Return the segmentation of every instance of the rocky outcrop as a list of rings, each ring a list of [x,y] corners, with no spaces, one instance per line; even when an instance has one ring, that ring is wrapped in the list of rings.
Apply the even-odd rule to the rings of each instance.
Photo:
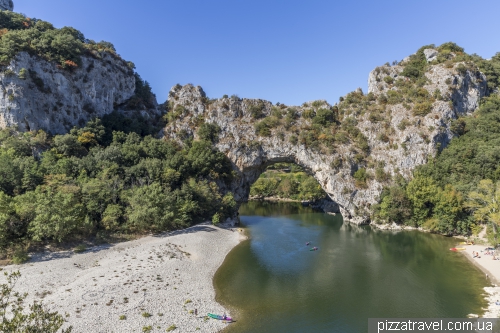
[[[165,137],[180,140],[188,136],[197,137],[197,128],[202,121],[217,124],[221,130],[216,147],[227,155],[232,162],[237,175],[227,190],[234,191],[237,201],[244,201],[248,198],[250,187],[268,165],[278,162],[292,162],[301,166],[314,177],[332,200],[347,220],[360,224],[369,222],[369,206],[376,203],[385,182],[373,176],[376,168],[382,169],[383,173],[393,177],[398,174],[408,178],[415,167],[424,163],[440,149],[447,145],[454,135],[450,129],[451,121],[459,116],[472,112],[478,105],[478,101],[486,92],[486,79],[483,74],[471,69],[464,70],[457,64],[450,68],[434,64],[426,74],[427,82],[422,88],[428,91],[429,95],[437,96],[428,113],[416,116],[412,110],[413,106],[400,102],[381,106],[374,104],[375,108],[384,108],[383,119],[374,118],[368,110],[358,109],[355,114],[344,113],[339,121],[353,123],[366,139],[368,146],[368,156],[363,160],[358,159],[359,151],[352,139],[337,141],[323,149],[314,148],[297,142],[297,135],[312,128],[311,120],[305,117],[306,113],[320,108],[333,109],[324,101],[316,101],[293,107],[279,106],[263,100],[241,99],[236,97],[208,100],[201,88],[190,85],[173,87],[170,92],[169,101],[171,111],[176,115],[163,131]],[[373,101],[380,96],[399,89],[393,84],[403,70],[402,66],[384,66],[372,71],[369,76],[369,91]],[[291,129],[279,122],[268,136],[258,136],[255,127],[255,109],[262,111],[262,117],[270,117],[277,109],[287,113],[292,108],[297,114]],[[361,167],[371,176],[362,186],[352,177]],[[385,79],[389,75],[392,79]]]
[[[424,49],[423,52],[426,58],[427,62],[431,62],[437,59],[437,57],[439,53],[437,50],[433,49]]]
[[[0,10],[6,10],[13,11],[14,7],[13,2],[12,0],[0,0]]]
[[[2,90],[0,97],[0,128],[15,127],[22,131],[26,131],[42,129],[55,134],[65,133],[74,126],[83,126],[88,120],[108,114],[121,104],[125,102],[134,95],[135,87],[135,78],[132,70],[123,60],[118,59],[107,53],[103,53],[100,59],[87,56],[82,56],[81,65],[76,69],[70,70],[61,68],[55,64],[22,51],[0,75],[0,83]]]

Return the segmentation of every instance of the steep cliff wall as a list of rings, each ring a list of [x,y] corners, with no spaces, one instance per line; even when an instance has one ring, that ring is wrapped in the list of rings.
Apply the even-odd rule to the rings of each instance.
[[[247,200],[250,186],[269,164],[284,161],[295,162],[308,170],[317,180],[333,201],[337,203],[345,218],[356,223],[365,223],[369,221],[369,207],[376,202],[384,185],[397,175],[409,177],[416,166],[424,163],[440,149],[447,145],[454,135],[450,128],[452,119],[471,112],[477,107],[479,99],[486,93],[486,77],[474,68],[466,68],[460,63],[431,65],[418,87],[407,78],[400,75],[404,68],[403,64],[380,67],[369,74],[369,94],[365,95],[360,91],[354,92],[345,97],[343,102],[333,107],[324,101],[315,101],[292,107],[281,105],[274,106],[269,101],[234,98],[207,99],[202,89],[191,85],[172,87],[169,99],[171,113],[170,122],[164,130],[165,137],[181,140],[191,136],[197,138],[197,130],[203,122],[216,124],[221,128],[216,147],[227,155],[232,162],[238,175],[228,189],[236,193],[236,199],[242,201]],[[335,121],[327,122],[318,117],[331,111],[336,117]]]
[[[13,2],[13,0],[0,0],[0,9],[2,10],[6,10],[13,11],[14,7]]]
[[[82,126],[90,119],[111,113],[115,107],[125,102],[134,95],[135,85],[135,79],[133,71],[122,61],[118,61],[111,55],[104,52],[101,59],[86,56],[82,56],[82,65],[73,70],[63,69],[53,63],[23,52],[18,54],[6,69],[0,75],[0,85],[2,89],[0,96],[0,128],[15,127],[22,131],[43,129],[52,133],[65,133],[74,126],[78,125]]]

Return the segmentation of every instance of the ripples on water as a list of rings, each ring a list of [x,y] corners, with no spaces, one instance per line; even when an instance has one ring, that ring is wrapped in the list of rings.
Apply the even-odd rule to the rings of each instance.
[[[470,313],[478,313],[485,303],[481,295],[483,287],[487,285],[484,275],[461,254],[447,250],[457,243],[454,239],[418,232],[401,232],[397,233],[376,231],[367,226],[359,227],[343,223],[341,216],[333,216],[313,211],[295,204],[249,202],[240,209],[241,220],[251,238],[237,246],[227,257],[214,279],[218,301],[232,309],[239,322],[229,325],[227,332],[335,332],[350,333],[367,332],[367,318],[386,317],[411,317],[415,318],[438,317],[464,317]],[[319,251],[308,251],[313,246],[319,247]],[[305,245],[308,240],[312,242],[310,246]]]

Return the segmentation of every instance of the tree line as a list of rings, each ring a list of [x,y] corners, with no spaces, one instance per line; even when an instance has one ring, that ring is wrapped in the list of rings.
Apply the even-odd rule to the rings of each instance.
[[[233,177],[231,164],[225,155],[214,149],[210,140],[186,141],[182,147],[175,142],[155,138],[149,135],[143,137],[134,132],[112,131],[104,126],[100,119],[94,119],[82,128],[75,128],[67,134],[51,136],[41,130],[34,132],[19,133],[10,129],[0,130],[0,250],[5,251],[17,246],[43,242],[58,242],[113,233],[148,233],[182,228],[207,219],[216,222],[233,215],[236,203],[231,193],[222,195],[221,186]]]

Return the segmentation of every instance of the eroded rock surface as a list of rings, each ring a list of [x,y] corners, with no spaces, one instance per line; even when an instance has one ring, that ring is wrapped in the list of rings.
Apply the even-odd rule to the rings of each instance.
[[[369,113],[362,110],[355,114],[344,114],[339,116],[339,122],[352,121],[366,139],[369,147],[365,160],[359,161],[359,149],[352,140],[337,141],[330,145],[324,144],[318,150],[296,140],[301,132],[310,130],[312,123],[305,115],[309,110],[336,109],[324,101],[307,102],[300,106],[274,106],[269,101],[233,97],[214,100],[207,99],[201,87],[190,85],[172,87],[169,98],[171,112],[177,112],[175,120],[171,121],[164,130],[164,137],[180,140],[190,136],[197,137],[197,129],[202,121],[217,124],[221,130],[216,147],[227,155],[238,175],[228,189],[234,192],[237,200],[244,201],[248,198],[250,187],[268,165],[278,162],[293,162],[303,167],[316,178],[320,185],[338,206],[345,219],[358,223],[367,223],[369,219],[369,207],[377,201],[385,182],[372,177],[361,187],[352,176],[361,168],[373,175],[377,166],[393,178],[399,174],[408,179],[415,167],[424,163],[440,149],[444,148],[454,136],[450,128],[452,120],[475,110],[481,97],[486,94],[486,77],[478,71],[459,71],[458,63],[447,69],[444,65],[434,65],[426,72],[427,82],[423,88],[433,96],[438,96],[432,104],[428,114],[416,116],[412,110],[413,106],[402,102],[384,106],[383,119],[374,120]],[[398,88],[392,83],[400,77],[403,66],[381,66],[369,74],[369,90],[373,99]],[[261,110],[263,118],[270,117],[276,109],[286,112],[292,108],[299,115],[288,128],[281,122],[266,136],[258,135],[255,127],[256,121],[254,114],[256,108]],[[385,79],[389,75],[393,80]]]
[[[13,11],[14,7],[13,2],[13,0],[0,0],[0,10],[6,10]]]
[[[56,64],[22,52],[16,56],[4,72],[0,73],[0,83],[2,90],[0,97],[0,128],[15,127],[22,131],[26,131],[42,129],[55,134],[65,133],[75,126],[83,126],[88,120],[111,113],[116,107],[125,102],[134,95],[135,87],[135,78],[133,72],[124,61],[116,59],[109,54],[103,53],[101,60],[83,55],[81,66],[74,70],[58,68]]]

